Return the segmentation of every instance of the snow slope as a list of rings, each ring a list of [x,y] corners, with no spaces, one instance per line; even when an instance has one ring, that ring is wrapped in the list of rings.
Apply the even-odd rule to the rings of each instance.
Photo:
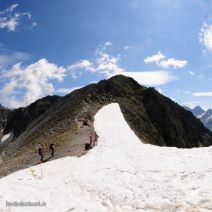
[[[50,162],[42,164],[43,178],[39,165],[31,168],[36,172],[25,169],[12,174],[4,178],[0,179],[0,211],[40,211],[90,211],[94,212],[111,211],[129,212],[134,211],[212,211],[212,148],[182,149],[152,146],[141,142],[127,124],[121,112],[118,104],[114,103],[104,107],[96,114],[94,126],[99,137],[98,146],[91,150],[85,155],[79,158],[68,157]],[[5,201],[46,201],[47,207],[19,207],[5,207]],[[38,175],[33,177],[32,172]]]

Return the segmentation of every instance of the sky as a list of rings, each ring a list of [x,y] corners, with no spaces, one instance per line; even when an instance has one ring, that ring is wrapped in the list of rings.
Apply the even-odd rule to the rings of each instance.
[[[212,5],[212,1],[202,0],[118,0],[114,1],[110,0],[105,1],[101,0],[63,0],[59,1],[53,0],[19,0],[15,1],[9,0],[1,0],[0,5],[0,103],[5,106],[11,108],[26,106],[38,99],[48,95],[65,95],[76,89],[103,79],[106,79],[117,74],[121,74],[132,77],[142,85],[149,87],[154,87],[161,93],[181,105],[192,107],[199,105],[205,109],[212,108]]]

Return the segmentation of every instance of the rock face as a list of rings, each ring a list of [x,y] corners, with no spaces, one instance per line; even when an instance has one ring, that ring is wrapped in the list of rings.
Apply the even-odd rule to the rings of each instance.
[[[43,98],[38,100],[27,107],[25,108],[19,108],[9,112],[7,117],[7,121],[5,126],[4,129],[4,134],[6,134],[12,131],[14,135],[15,139],[16,138],[22,133],[39,117],[47,111],[51,107],[55,104],[60,97],[56,96],[47,96]]]
[[[63,97],[54,96],[52,97],[48,96],[39,100],[25,108],[21,108],[8,112],[4,126],[3,134],[13,132],[14,137],[12,142],[6,142],[0,145],[0,152],[2,160],[2,172],[0,168],[0,175],[5,173],[6,167],[14,167],[10,170],[16,170],[23,167],[19,165],[23,163],[27,166],[26,161],[30,162],[37,157],[37,147],[38,142],[47,147],[50,143],[54,143],[58,146],[62,146],[66,142],[72,142],[71,138],[77,131],[79,122],[83,119],[85,119],[92,123],[95,113],[103,106],[112,102],[118,102],[126,120],[134,131],[143,142],[161,146],[170,146],[182,148],[188,148],[212,145],[212,134],[193,114],[166,97],[162,95],[153,88],[147,88],[140,85],[131,78],[119,75],[102,81],[96,84],[92,84],[71,93]],[[18,164],[13,161],[18,161]]]

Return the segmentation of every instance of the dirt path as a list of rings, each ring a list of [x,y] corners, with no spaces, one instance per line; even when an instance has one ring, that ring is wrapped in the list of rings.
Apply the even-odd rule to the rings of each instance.
[[[86,112],[87,114],[87,109],[85,106],[84,109],[79,115],[75,117],[76,127],[76,131],[72,131],[72,129],[70,129],[70,134],[68,131],[66,141],[61,143],[60,142],[56,143],[55,144],[55,153],[54,157],[51,157],[51,152],[48,148],[51,142],[51,141],[43,145],[44,156],[44,160],[45,162],[65,157],[69,156],[74,157],[79,157],[87,153],[85,149],[85,144],[90,142],[90,137],[89,139],[90,133],[94,139],[95,133],[93,125],[93,119],[88,118]],[[19,156],[0,164],[0,177],[7,175],[15,171],[33,166],[34,166],[40,163],[40,157],[38,154],[38,144],[37,147],[30,152],[26,152]],[[87,120],[88,124],[88,125],[83,124],[83,120]]]
[[[79,157],[85,154],[86,154],[85,145],[87,143],[89,143],[89,135],[91,134],[94,139],[94,136],[95,132],[93,128],[93,123],[90,123],[89,121],[89,126],[83,126],[81,122],[78,122],[78,128],[76,132],[71,136],[69,140],[61,145],[56,145],[55,148],[55,153],[54,157],[51,157],[51,153],[50,150],[44,151],[44,162],[46,159],[46,162],[49,161],[64,157],[68,156]],[[38,154],[38,156],[31,161],[28,161],[32,166],[38,163],[40,159]]]

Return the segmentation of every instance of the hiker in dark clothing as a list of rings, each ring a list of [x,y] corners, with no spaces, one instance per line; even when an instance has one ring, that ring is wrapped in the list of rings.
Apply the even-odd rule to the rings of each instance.
[[[94,145],[95,147],[97,144],[98,136],[96,132],[95,132]]]
[[[88,126],[88,121],[87,120],[83,120],[83,126]]]
[[[51,151],[51,155],[53,158],[54,154],[54,150],[55,146],[54,144],[50,144],[49,148]]]
[[[39,154],[41,158],[40,161],[43,162],[43,150],[41,145],[39,143],[38,154]]]
[[[90,144],[90,143],[86,143],[85,146],[85,150],[87,151],[93,148],[92,147]]]

